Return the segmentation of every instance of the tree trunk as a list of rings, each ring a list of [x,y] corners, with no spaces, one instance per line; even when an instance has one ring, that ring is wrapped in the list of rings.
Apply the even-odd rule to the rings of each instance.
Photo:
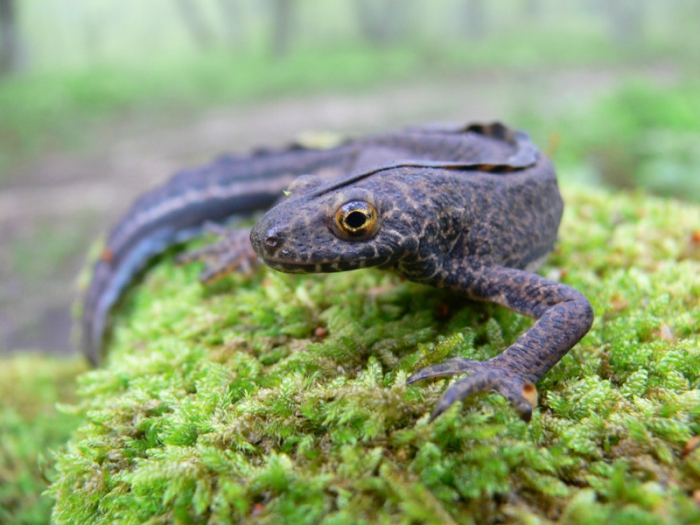
[[[211,28],[207,25],[200,9],[200,6],[196,0],[176,0],[175,4],[182,15],[183,20],[195,43],[199,48],[204,49],[210,48],[213,44],[215,39],[211,31]]]
[[[371,8],[371,0],[355,0],[355,4],[360,31],[365,39],[373,43],[382,43],[386,40],[385,35],[386,24],[384,22],[383,17],[378,16],[377,10]]]
[[[540,18],[542,13],[542,9],[541,0],[524,0],[523,7],[523,15],[524,19],[530,22],[535,22]]]
[[[610,25],[611,36],[614,41],[621,44],[628,44],[637,42],[643,38],[645,18],[645,10],[646,6],[644,0],[617,0],[606,3]]]
[[[486,8],[484,0],[466,0],[464,7],[464,29],[467,36],[473,39],[482,39],[486,34]]]
[[[83,23],[85,51],[88,61],[94,64],[99,62],[104,37],[106,33],[107,18],[105,15],[103,6],[92,2],[82,6],[82,14],[81,18]]]
[[[221,14],[226,40],[231,48],[238,47],[241,40],[240,10],[238,5],[236,5],[236,0],[219,0],[219,10]]]
[[[290,49],[294,8],[294,0],[273,0],[272,5],[272,29],[273,33],[272,38],[272,53],[275,58],[281,58],[287,55]]]
[[[356,9],[358,23],[361,33],[365,39],[375,44],[385,44],[395,41],[408,32],[412,3],[405,0],[381,0],[380,2],[372,0],[355,0],[354,4]]]
[[[16,10],[16,4],[14,0],[0,0],[0,75],[6,74],[14,70],[19,64],[19,34],[17,25]]]

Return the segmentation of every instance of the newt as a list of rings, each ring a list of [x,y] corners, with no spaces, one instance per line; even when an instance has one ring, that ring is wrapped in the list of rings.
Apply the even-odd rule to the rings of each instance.
[[[526,134],[498,123],[415,128],[350,140],[324,150],[295,145],[282,150],[260,150],[247,155],[226,155],[203,167],[180,172],[164,184],[141,196],[110,232],[103,255],[96,263],[84,300],[82,316],[82,351],[93,364],[101,362],[110,311],[128,286],[154,256],[209,229],[221,235],[220,242],[177,256],[181,262],[200,260],[207,262],[200,278],[207,283],[229,272],[251,269],[262,263],[278,271],[294,273],[336,272],[375,267],[395,272],[406,279],[450,290],[470,299],[491,302],[535,319],[535,323],[501,354],[484,362],[458,357],[418,370],[408,378],[409,385],[428,378],[469,374],[448,388],[433,411],[433,418],[471,394],[492,390],[506,397],[522,419],[528,422],[537,403],[536,383],[588,332],[594,319],[590,303],[579,291],[534,273],[554,247],[563,210],[554,167],[544,154],[535,147]],[[266,212],[252,228],[227,228],[222,225],[233,218],[248,217],[262,210]]]

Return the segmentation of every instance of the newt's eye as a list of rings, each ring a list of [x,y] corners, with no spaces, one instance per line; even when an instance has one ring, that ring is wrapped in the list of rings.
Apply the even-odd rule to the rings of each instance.
[[[351,240],[364,240],[369,238],[377,233],[379,224],[377,209],[371,204],[367,202],[358,200],[356,201],[351,201],[341,206],[335,213],[335,224],[341,237]]]

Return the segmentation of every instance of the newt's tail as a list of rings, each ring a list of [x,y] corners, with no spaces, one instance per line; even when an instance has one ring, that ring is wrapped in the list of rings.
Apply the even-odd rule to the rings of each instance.
[[[294,148],[279,152],[263,151],[247,156],[225,156],[202,168],[180,172],[165,183],[142,196],[111,230],[105,248],[96,263],[84,298],[80,324],[81,350],[91,363],[98,364],[102,359],[102,344],[107,330],[110,311],[120,298],[126,288],[154,257],[173,245],[184,242],[198,235],[207,223],[223,223],[235,217],[244,217],[269,208],[282,194],[296,176],[337,160],[330,150],[322,151]]]

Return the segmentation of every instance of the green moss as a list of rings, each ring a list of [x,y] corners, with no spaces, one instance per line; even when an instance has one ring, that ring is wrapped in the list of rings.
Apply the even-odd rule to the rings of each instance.
[[[56,403],[75,403],[75,377],[86,369],[82,359],[62,360],[34,355],[6,357],[0,359],[0,523],[10,523],[14,525],[43,524],[48,522],[53,500],[41,494],[48,486],[46,477],[51,477],[53,459],[50,451],[64,445],[81,420],[77,415],[56,410]]]
[[[405,379],[415,368],[456,354],[484,358],[500,353],[531,321],[497,307],[475,303],[374,270],[323,276],[289,276],[262,269],[250,281],[236,275],[208,290],[195,281],[198,268],[159,263],[130,295],[118,316],[107,367],[84,374],[80,383],[85,423],[57,459],[58,475],[49,492],[55,498],[54,523],[493,523],[693,523],[700,519],[693,493],[700,488],[700,452],[687,445],[700,431],[700,266],[696,245],[700,227],[700,209],[676,202],[569,187],[560,245],[542,272],[578,288],[592,300],[597,317],[592,331],[539,383],[540,403],[529,426],[518,419],[511,407],[495,393],[470,398],[428,424],[428,414],[447,385],[446,380],[405,387]]]

